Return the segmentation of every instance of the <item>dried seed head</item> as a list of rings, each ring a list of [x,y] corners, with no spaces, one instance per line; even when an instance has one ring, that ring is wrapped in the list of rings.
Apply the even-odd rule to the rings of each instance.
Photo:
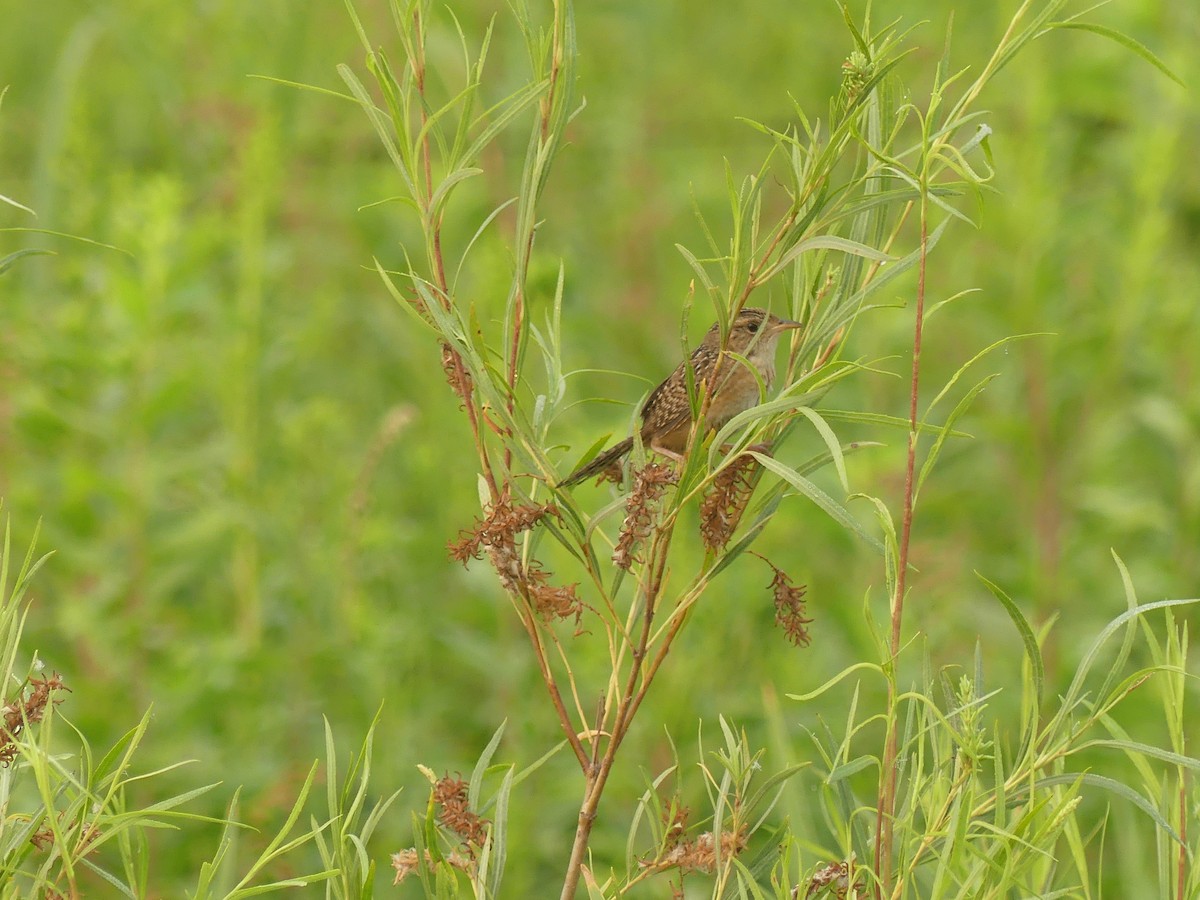
[[[690,808],[675,802],[669,809],[664,809],[665,845],[668,849],[672,849],[681,843],[686,833],[687,824],[691,814]]]
[[[464,405],[470,402],[470,398],[473,391],[473,380],[463,361],[461,355],[450,344],[442,342],[442,365],[449,385]]]
[[[552,504],[523,504],[513,507],[509,493],[506,489],[488,511],[486,516],[476,521],[472,529],[460,531],[459,540],[448,544],[448,549],[452,558],[464,564],[471,558],[480,559],[485,549],[499,554],[505,569],[510,561],[517,558],[515,536],[520,533],[531,529],[546,515],[560,516],[559,510]]]
[[[391,863],[396,875],[393,884],[398,884],[417,870],[419,863],[419,858],[415,848],[409,848],[392,854]],[[442,854],[441,860],[453,868],[470,874],[474,872],[474,860],[455,851],[448,854]],[[424,853],[424,860],[427,865],[434,865],[434,859],[427,849]]]
[[[473,855],[474,848],[482,847],[486,839],[488,820],[479,817],[469,809],[468,796],[468,783],[461,779],[444,776],[434,786],[432,792],[433,801],[442,808],[437,819],[461,838],[467,846],[468,852]]]
[[[680,841],[655,859],[641,862],[642,867],[658,871],[671,868],[677,868],[682,872],[697,871],[710,874],[715,869],[717,854],[717,842],[711,832],[706,832],[693,839]],[[719,840],[720,854],[723,859],[729,859],[741,853],[745,848],[747,842],[744,829],[731,832],[722,832]]]
[[[670,484],[676,483],[677,476],[673,469],[665,465],[650,463],[636,473],[633,488],[625,503],[626,514],[612,559],[618,567],[627,570],[632,566],[634,559],[633,550],[649,536],[654,523],[657,502]]]
[[[598,485],[608,482],[619,486],[623,483],[624,477],[624,472],[621,460],[615,460],[599,473],[596,483]]]
[[[576,592],[579,583],[563,586],[549,584],[550,573],[541,569],[540,564],[535,561],[524,573],[524,586],[535,609],[545,622],[575,618],[577,634],[580,632],[582,615],[585,605]]]
[[[839,898],[845,898],[850,887],[851,862],[843,861],[830,863],[818,869],[809,879],[805,898],[812,897],[828,888],[832,888],[832,896]],[[799,896],[799,885],[793,892],[793,896]]]
[[[807,627],[813,620],[805,616],[806,610],[803,599],[806,593],[806,586],[793,584],[787,574],[767,561],[775,573],[770,586],[773,592],[776,611],[776,623],[784,632],[790,642],[797,646],[808,646],[811,642],[811,636]]]
[[[18,752],[15,740],[24,728],[26,723],[36,723],[43,720],[47,704],[51,702],[56,704],[62,702],[62,698],[51,698],[53,691],[70,690],[59,675],[55,673],[46,679],[30,678],[28,684],[32,689],[27,697],[10,702],[1,708],[2,726],[0,730],[0,765],[7,767],[15,758]]]
[[[715,552],[725,548],[740,522],[755,487],[755,476],[759,467],[757,461],[749,455],[741,455],[718,473],[703,500],[700,509],[700,527],[703,543],[708,551]]]
[[[465,565],[471,558],[480,559],[485,551],[504,588],[527,599],[544,621],[574,617],[578,633],[585,605],[576,593],[577,585],[556,586],[549,583],[551,573],[544,570],[537,560],[523,561],[516,542],[516,535],[531,529],[546,516],[560,517],[559,509],[552,504],[524,504],[513,506],[507,489],[482,519],[478,520],[470,531],[462,531],[458,540],[447,544],[451,557]]]

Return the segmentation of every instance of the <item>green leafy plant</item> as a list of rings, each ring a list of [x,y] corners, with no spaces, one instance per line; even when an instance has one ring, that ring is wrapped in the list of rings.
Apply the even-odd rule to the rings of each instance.
[[[32,579],[49,557],[35,555],[36,535],[23,559],[13,556],[10,524],[6,522],[0,567],[0,683],[5,685],[3,721],[0,731],[0,803],[6,812],[0,822],[0,871],[3,875],[3,896],[80,897],[84,885],[105,883],[128,896],[142,896],[146,890],[148,871],[147,831],[203,819],[178,808],[215,786],[201,787],[140,807],[130,802],[130,788],[167,771],[133,772],[133,756],[143,742],[149,723],[149,712],[109,750],[98,757],[84,736],[56,711],[70,688],[57,673],[43,674],[41,661],[22,652],[20,644],[28,609],[27,595]]]
[[[898,687],[914,523],[920,492],[960,419],[994,375],[963,386],[973,365],[1014,338],[1003,338],[971,357],[927,403],[920,388],[923,333],[930,315],[965,292],[928,305],[928,260],[952,222],[971,222],[963,201],[987,190],[992,174],[988,127],[977,104],[988,83],[1028,44],[1058,27],[1081,28],[1112,37],[1164,68],[1142,45],[1063,15],[1066,2],[1022,3],[984,66],[952,69],[949,40],[923,102],[913,101],[900,78],[908,33],[844,14],[850,43],[840,91],[823,122],[796,108],[794,124],[782,130],[751,122],[771,143],[761,168],[743,179],[727,171],[729,215],[726,231],[701,218],[708,245],[701,253],[679,247],[725,341],[736,314],[751,301],[774,304],[805,326],[790,345],[780,391],[710,435],[694,426],[682,460],[674,469],[650,461],[636,439],[626,492],[592,511],[589,490],[577,497],[559,485],[562,476],[593,456],[601,445],[561,458],[557,424],[571,391],[563,363],[564,268],[549,296],[538,295],[530,275],[549,170],[577,113],[574,16],[567,0],[553,2],[551,22],[539,26],[523,3],[513,7],[531,67],[526,83],[491,105],[483,97],[491,25],[474,52],[460,28],[461,64],[435,73],[429,62],[432,5],[421,0],[392,0],[400,60],[374,44],[353,11],[372,87],[346,66],[339,72],[388,152],[421,238],[405,245],[400,268],[375,262],[389,292],[439,351],[447,382],[467,419],[479,465],[480,518],[450,548],[455,559],[488,559],[520,622],[583,784],[583,798],[561,893],[572,898],[582,877],[594,896],[616,896],[649,876],[649,870],[601,879],[588,862],[590,838],[620,748],[690,614],[729,565],[748,550],[792,497],[804,498],[882,554],[890,613],[873,667],[886,683],[887,706],[868,719],[884,729],[880,755],[847,759],[850,738],[863,727],[851,716],[845,738],[820,745],[848,829],[844,858],[807,888],[900,897],[921,889],[993,890],[1054,880],[1036,864],[1040,850],[1063,838],[1084,845],[1072,818],[1082,788],[1098,781],[1057,768],[1080,744],[1078,684],[1043,732],[1035,727],[1042,694],[1041,660],[1031,627],[997,587],[1025,642],[1036,690],[1025,702],[1026,735],[1015,758],[1003,756],[979,719],[986,707],[978,677],[959,681],[944,712],[932,705],[933,677],[912,693]],[[844,355],[879,290],[915,273],[907,416],[821,407],[833,385],[875,364]],[[502,865],[484,877],[504,819],[489,832],[477,810],[478,784],[444,778],[434,780],[431,805],[461,851],[435,850],[427,816],[423,844],[409,852],[399,874],[420,870],[427,895],[444,896],[464,871],[474,896],[493,896]],[[899,505],[866,496],[880,526],[876,534],[812,476],[830,468],[846,496],[851,494],[845,458],[870,443],[842,441],[833,424],[903,428],[909,442]],[[515,197],[480,215],[471,240],[451,248],[444,233],[455,199],[477,175],[486,150],[523,122],[528,133]],[[761,895],[752,872],[735,859],[761,821],[721,831],[727,791],[715,795],[706,870],[716,874],[714,893]],[[503,289],[463,289],[473,248],[503,230],[512,273]],[[768,559],[780,625],[795,642],[807,642],[802,589]],[[585,686],[570,643],[596,628],[609,650],[607,675]],[[879,781],[873,821],[836,784],[866,766],[877,767]],[[982,867],[967,836],[990,814],[989,838],[1013,850],[1003,865]],[[671,806],[659,803],[658,856],[685,845]],[[704,554],[698,563],[678,553],[685,526],[698,513]],[[722,760],[733,783],[748,771],[744,742],[733,741]],[[693,420],[702,422],[715,385],[691,381]],[[1107,683],[1084,726],[1095,724],[1124,694]],[[821,448],[806,460],[790,460],[789,444],[809,440]],[[542,562],[552,554],[581,575],[573,584]],[[995,778],[987,790],[977,780],[985,763]],[[682,304],[683,344],[694,301]],[[1128,626],[1147,609],[1133,609],[1117,623]]]

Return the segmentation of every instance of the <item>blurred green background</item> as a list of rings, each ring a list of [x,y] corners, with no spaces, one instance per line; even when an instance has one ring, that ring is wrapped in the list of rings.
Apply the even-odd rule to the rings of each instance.
[[[142,767],[196,759],[170,786],[225,782],[195,808],[217,815],[238,783],[252,824],[276,821],[322,748],[321,714],[349,751],[384,702],[373,779],[380,792],[407,787],[373,848],[379,858],[411,843],[409,815],[426,803],[415,763],[465,774],[499,722],[510,722],[499,758],[529,764],[559,737],[523,635],[488,567],[451,564],[444,545],[477,514],[474,458],[433,346],[385,294],[370,260],[398,267],[413,225],[399,204],[359,208],[402,191],[362,113],[351,104],[248,77],[257,74],[341,89],[334,65],[363,58],[342,3],[61,1],[8,5],[0,16],[10,37],[0,61],[0,190],[38,213],[0,207],[0,226],[45,227],[116,245],[122,252],[25,232],[3,233],[0,255],[25,247],[52,249],[0,277],[0,489],[21,543],[43,519],[41,546],[58,552],[39,578],[26,640],[74,690],[63,710],[97,746],[111,743],[154,704]],[[978,288],[931,319],[925,353],[927,398],[975,351],[1011,333],[1047,332],[988,358],[977,373],[1001,372],[962,425],[978,439],[951,445],[918,510],[908,631],[925,635],[934,663],[967,662],[981,633],[996,684],[1018,683],[1020,642],[973,570],[1001,584],[1037,622],[1060,617],[1048,647],[1052,677],[1067,677],[1082,648],[1125,604],[1110,547],[1127,562],[1144,601],[1200,592],[1200,172],[1194,163],[1200,132],[1196,98],[1120,47],[1088,33],[1048,34],[1006,69],[985,97],[1000,192],[968,207],[981,229],[954,228],[931,259],[930,301]],[[578,4],[581,112],[547,190],[534,277],[546,296],[565,265],[564,364],[663,376],[678,359],[678,319],[691,274],[673,244],[702,247],[689,199],[720,220],[726,158],[736,174],[756,169],[768,145],[738,116],[786,127],[793,97],[813,119],[824,114],[852,45],[834,3],[606,0]],[[861,612],[865,595],[882,614],[882,566],[816,510],[792,499],[760,546],[809,591],[815,644],[798,652],[773,629],[767,568],[746,558],[729,571],[675,649],[619,762],[595,846],[621,853],[630,801],[670,758],[668,735],[693,759],[697,723],[724,714],[767,743],[766,711],[783,693],[809,690],[871,650]],[[580,787],[564,754],[538,775],[537,803],[513,802],[510,896],[532,896],[564,867]],[[1200,84],[1200,7],[1167,0],[1120,0],[1092,17],[1147,44],[1190,85]],[[528,72],[522,43],[502,3],[452,2],[471,43],[498,14],[487,89],[498,100]],[[953,2],[880,0],[873,17],[918,25],[904,73],[916,91],[929,84]],[[847,354],[903,374],[912,311],[900,307],[871,314],[855,331]],[[978,72],[1016,4],[958,4],[951,59]],[[155,879],[171,897],[215,846],[216,827],[156,835]],[[848,432],[889,446],[852,458],[852,488],[900,502],[904,434]],[[492,151],[475,208],[447,226],[468,237],[485,211],[514,194],[523,134]],[[842,383],[828,405],[904,415],[905,379],[872,373]],[[587,444],[628,422],[628,408],[587,403],[560,420],[565,469]],[[818,711],[784,701],[767,768],[807,755],[802,732]],[[482,309],[500,309],[511,260],[485,244],[472,282]],[[594,375],[571,380],[572,397],[635,401],[645,388],[635,380]],[[383,0],[357,4],[374,39],[399,54]],[[457,53],[448,16],[432,56]],[[912,283],[899,281],[884,302],[912,303]]]

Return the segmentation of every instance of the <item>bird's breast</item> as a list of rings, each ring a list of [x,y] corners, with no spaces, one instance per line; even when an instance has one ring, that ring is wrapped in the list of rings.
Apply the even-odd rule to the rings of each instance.
[[[719,428],[734,416],[758,404],[760,396],[759,383],[753,372],[742,363],[737,363],[731,370],[715,392],[707,418],[707,423],[710,428]],[[774,378],[774,366],[767,366],[758,371],[768,390]]]

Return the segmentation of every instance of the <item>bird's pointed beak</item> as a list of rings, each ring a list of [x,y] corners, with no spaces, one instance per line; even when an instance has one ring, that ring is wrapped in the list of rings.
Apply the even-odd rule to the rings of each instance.
[[[798,329],[803,327],[803,323],[792,320],[780,320],[773,324],[773,330],[780,331]]]

